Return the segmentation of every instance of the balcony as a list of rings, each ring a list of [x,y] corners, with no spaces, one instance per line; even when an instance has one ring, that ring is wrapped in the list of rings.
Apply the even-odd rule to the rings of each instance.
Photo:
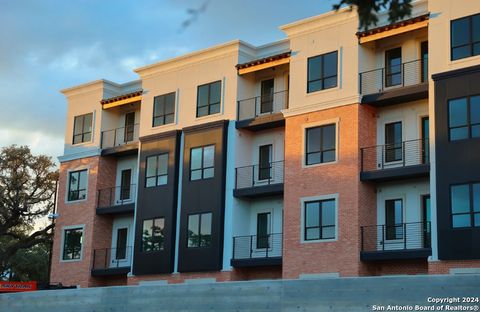
[[[275,234],[269,234],[265,236],[250,235],[234,237],[233,240],[233,255],[231,261],[231,265],[238,268],[241,267],[267,266],[282,265],[282,233]]]
[[[280,110],[288,108],[288,97],[289,93],[288,90],[283,90],[272,94],[255,97],[238,101],[237,111],[238,117],[236,124],[236,129],[246,129],[252,131],[258,131],[277,127],[281,127],[285,125],[285,120]]]
[[[381,145],[363,148],[360,150],[361,154],[361,166],[360,181],[384,182],[395,180],[399,180],[413,178],[425,177],[429,176],[430,169],[429,160],[429,146],[428,139],[421,139],[417,140],[405,141],[401,143]]]
[[[404,223],[392,225],[381,225],[365,226],[361,227],[361,261],[367,261],[396,260],[407,259],[425,259],[431,255],[431,227],[430,222],[416,222],[412,223]]]
[[[364,72],[359,74],[360,92],[362,95],[362,99],[361,103],[369,104],[378,107],[413,101],[428,98],[428,61],[418,60],[413,61],[385,68],[381,68]]]
[[[96,211],[97,215],[122,214],[133,213],[135,208],[135,203],[136,187],[135,183],[130,185],[120,186],[103,189],[100,189],[98,192],[97,204]]]
[[[241,167],[235,169],[235,188],[233,194],[235,197],[256,198],[278,195],[283,194],[284,186],[284,160],[281,161],[271,162],[265,165],[253,165]]]
[[[93,260],[91,272],[91,275],[99,277],[102,276],[121,275],[125,275],[129,273],[131,269],[132,257],[132,247],[130,246],[120,248],[113,248],[95,249],[93,255]]]
[[[113,129],[112,130],[102,131],[101,136],[101,141],[102,155],[115,155],[119,156],[130,155],[136,154],[138,152],[139,130],[139,124],[135,124],[130,126]]]

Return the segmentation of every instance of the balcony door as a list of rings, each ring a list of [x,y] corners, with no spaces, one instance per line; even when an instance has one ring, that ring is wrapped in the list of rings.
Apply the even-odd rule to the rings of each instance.
[[[385,162],[390,162],[401,161],[403,156],[402,153],[402,122],[400,121],[398,122],[390,123],[385,125]]]
[[[125,114],[125,124],[124,143],[127,143],[133,141],[134,139],[135,112],[132,112]]]
[[[132,170],[130,169],[126,169],[121,171],[121,175],[120,196],[120,201],[122,201],[129,200],[131,196],[131,180]]]
[[[403,199],[393,199],[391,200],[385,200],[385,240],[394,240],[403,239]]]
[[[264,145],[259,147],[259,161],[258,180],[262,181],[265,180],[270,180],[272,177],[272,144],[267,144],[269,145]]]
[[[422,163],[426,165],[429,161],[429,118],[428,116],[426,117],[422,117],[421,121],[421,125],[422,129],[421,130],[422,140],[421,145],[422,143]]]
[[[126,259],[127,251],[128,232],[128,228],[121,228],[117,229],[117,237],[115,255],[115,260],[122,260]]]
[[[385,52],[385,83],[386,87],[390,87],[400,85],[402,84],[402,54],[401,47],[392,49]]]
[[[272,213],[269,212],[265,213],[261,213],[257,214],[257,232],[256,247],[257,249],[261,249],[270,248],[269,237],[271,233],[270,234],[271,224],[271,214]]]
[[[423,246],[426,248],[430,247],[431,231],[431,216],[430,199],[430,195],[426,195],[422,196],[422,214],[423,236],[424,242]]]
[[[274,87],[274,79],[268,79],[270,80],[265,80],[261,82],[260,112],[261,114],[274,112],[273,111],[273,107]]]
[[[428,80],[428,41],[425,41],[421,43],[421,82],[427,82]]]

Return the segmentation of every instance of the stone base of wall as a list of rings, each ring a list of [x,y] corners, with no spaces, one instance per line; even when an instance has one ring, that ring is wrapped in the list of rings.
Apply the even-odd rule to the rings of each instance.
[[[259,267],[253,268],[233,269],[232,271],[212,272],[203,272],[181,273],[165,274],[147,275],[129,276],[127,282],[128,285],[137,285],[143,281],[163,281],[169,284],[175,284],[188,282],[203,279],[213,279],[217,282],[234,281],[259,280],[264,279],[270,280],[273,279],[281,279],[282,277],[281,267],[273,267]]]
[[[451,269],[470,269],[474,268],[480,270],[480,260],[453,260],[451,261],[433,261],[429,262],[428,273],[431,274],[449,274]]]

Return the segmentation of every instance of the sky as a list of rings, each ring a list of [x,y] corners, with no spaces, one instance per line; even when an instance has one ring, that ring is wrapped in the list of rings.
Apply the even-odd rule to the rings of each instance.
[[[13,144],[30,146],[34,154],[46,154],[55,158],[63,154],[64,134],[66,119],[66,100],[59,90],[101,78],[120,83],[138,79],[133,69],[231,40],[240,39],[255,45],[260,45],[285,38],[284,34],[277,28],[281,25],[329,11],[338,0],[107,0],[79,0],[75,1],[55,0],[0,0],[0,147]]]

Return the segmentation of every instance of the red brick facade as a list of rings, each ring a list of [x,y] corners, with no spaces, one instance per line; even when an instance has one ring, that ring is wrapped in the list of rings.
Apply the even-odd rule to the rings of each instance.
[[[116,161],[112,158],[98,156],[85,158],[62,163],[60,167],[57,213],[60,215],[56,221],[56,227],[52,257],[51,282],[60,282],[65,285],[79,285],[83,287],[100,286],[104,284],[104,280],[91,277],[90,273],[93,254],[93,249],[103,248],[107,248],[111,247],[112,225],[111,217],[97,216],[96,211],[97,191],[100,189],[114,186],[115,180]],[[77,225],[84,226],[82,258],[78,261],[74,261],[66,262],[61,260],[63,227]],[[67,202],[68,172],[82,169],[88,169],[88,187],[86,200],[75,202]]]

